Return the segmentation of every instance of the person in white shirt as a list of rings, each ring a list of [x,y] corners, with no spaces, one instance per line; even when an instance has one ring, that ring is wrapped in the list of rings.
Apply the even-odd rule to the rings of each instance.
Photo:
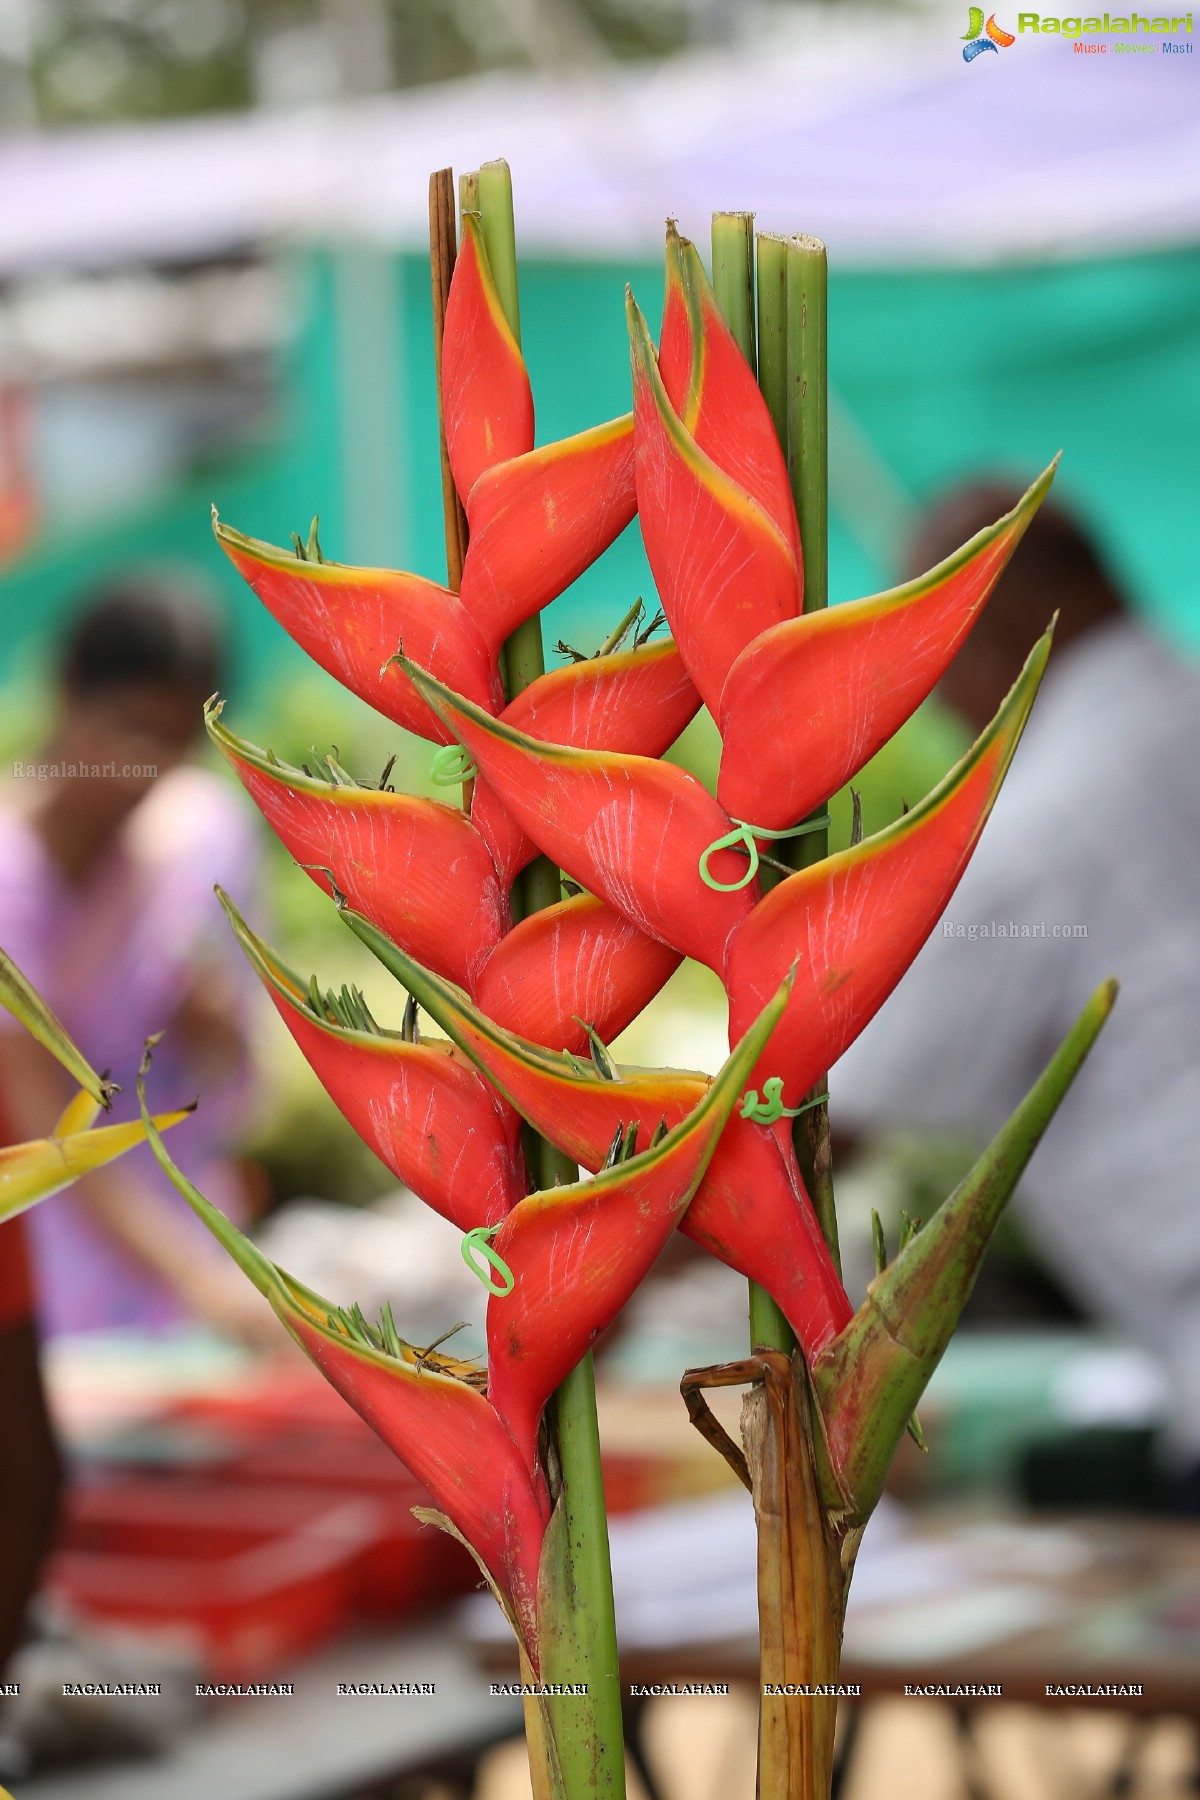
[[[1114,1014],[1032,1162],[1014,1204],[1027,1235],[1058,1282],[1087,1312],[1151,1351],[1164,1372],[1170,1397],[1164,1453],[1183,1504],[1200,1504],[1200,778],[1200,672],[1135,617],[1087,536],[1062,509],[1045,504],[938,692],[978,731],[987,722],[1051,614],[1060,612],[1049,668],[1023,741],[971,863],[937,928],[899,987],[831,1076],[831,1111],[838,1134],[857,1141],[897,1125],[925,1127],[984,1141],[1002,1125],[1099,981],[1116,974],[1122,990]],[[953,495],[930,516],[913,551],[914,567],[927,568],[1013,503],[1006,488],[981,484]]]

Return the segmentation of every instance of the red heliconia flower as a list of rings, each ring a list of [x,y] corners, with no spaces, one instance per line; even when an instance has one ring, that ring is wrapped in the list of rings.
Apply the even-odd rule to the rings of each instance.
[[[887,998],[941,916],[966,866],[1015,751],[1044,670],[1051,642],[1048,631],[1035,647],[993,721],[967,755],[923,802],[883,831],[784,880],[770,892],[731,939],[726,969],[732,1042],[761,1009],[763,993],[772,992],[772,973],[796,966],[792,1000],[753,1079],[780,1077],[793,1104],[839,1057]]]
[[[681,955],[645,933],[597,898],[581,893],[527,917],[506,935],[489,959],[473,992],[481,1009],[496,1022],[553,1049],[583,1052],[589,1042],[585,1023],[606,1041],[618,1035],[644,1008],[680,965]]]
[[[526,1175],[519,1142],[520,1119],[461,1050],[443,1041],[415,1042],[378,1027],[358,994],[322,996],[314,982],[307,985],[247,926],[228,897],[217,890],[239,942],[297,1044],[327,1093],[363,1140],[420,1199],[464,1231],[497,1223],[526,1193]]]
[[[541,1046],[503,1028],[459,991],[417,964],[365,922],[346,913],[347,921],[445,1032],[474,1060],[495,1088],[545,1137],[586,1168],[599,1169],[618,1129],[638,1128],[638,1142],[646,1141],[660,1125],[675,1126],[698,1105],[710,1087],[708,1076],[679,1070],[595,1070],[574,1057],[549,1055]],[[815,1353],[846,1324],[852,1310],[816,1223],[790,1145],[780,1146],[769,1129],[736,1116],[727,1124],[680,1228],[722,1260],[763,1285],[779,1303],[804,1346]]]
[[[699,875],[699,861],[715,840],[731,830],[731,821],[704,787],[682,768],[649,758],[541,744],[493,718],[419,669],[406,663],[414,682],[469,751],[474,762],[521,827],[580,884],[598,894],[645,932],[720,971],[730,933],[751,912],[758,893],[755,882],[728,892],[706,887]],[[731,850],[716,850],[708,863],[715,878],[733,887],[746,873],[746,860]]]
[[[887,593],[807,614],[762,632],[735,660],[723,689],[720,722],[723,744],[717,793],[730,816],[770,829],[787,828],[833,794],[869,760],[927,697],[974,623],[1051,483],[1056,464],[1051,465],[1009,513],[927,574]]]
[[[452,741],[391,660],[400,643],[423,667],[444,673],[487,710],[498,712],[505,703],[495,660],[484,637],[458,596],[436,583],[413,574],[306,559],[244,535],[217,521],[214,511],[214,531],[224,552],[273,616],[317,664],[395,723],[439,744]]]
[[[642,532],[661,603],[691,676],[714,716],[719,718],[725,680],[736,657],[763,631],[798,615],[802,601],[802,580],[795,548],[795,527],[789,532],[728,472],[700,448],[669,400],[645,321],[631,297],[628,307],[634,388],[638,511]],[[770,420],[756,387],[754,407]]]
[[[500,715],[504,722],[534,739],[586,749],[611,750],[652,757],[660,756],[675,740],[702,704],[674,643],[666,640],[602,654],[546,672],[518,695]],[[509,884],[537,853],[538,846],[525,834],[485,779],[475,782],[470,818],[487,842],[501,880]]]
[[[222,722],[220,703],[206,707],[206,727],[279,838],[312,879],[329,894],[337,888],[351,903],[418,958],[473,991],[481,970],[510,925],[508,889],[499,879],[485,843],[459,808],[356,783],[333,765],[340,779],[321,780],[288,766],[232,733]]]

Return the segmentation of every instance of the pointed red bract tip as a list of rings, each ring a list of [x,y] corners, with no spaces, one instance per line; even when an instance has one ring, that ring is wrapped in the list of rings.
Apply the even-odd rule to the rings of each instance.
[[[534,409],[528,374],[518,345],[507,322],[490,271],[478,221],[468,214],[463,219],[463,235],[447,301],[442,347],[442,388],[447,448],[457,491],[465,503],[478,478],[492,468],[534,448]]]
[[[797,566],[800,560],[799,532],[786,463],[769,411],[755,376],[722,314],[695,245],[670,233],[667,246],[667,294],[658,362],[665,395],[695,444],[763,509],[787,541]]]
[[[934,927],[962,875],[997,794],[1033,702],[1049,650],[1049,635],[1039,642],[993,722],[964,759],[922,803],[885,830],[788,878],[773,889],[731,939],[726,970],[731,1041],[737,1041],[784,969],[796,968],[792,1000],[753,1078],[759,1087],[770,1076],[782,1078],[785,1101],[794,1105],[860,1033],[895,986]]]
[[[233,564],[268,610],[296,642],[321,667],[390,720],[437,744],[452,741],[392,660],[400,646],[417,663],[443,675],[487,711],[499,712],[504,701],[495,663],[482,636],[456,595],[435,583],[405,572],[300,560],[289,553],[218,525],[215,534]]]
[[[802,597],[801,570],[789,540],[763,508],[704,453],[685,429],[665,392],[644,320],[634,305],[629,312],[634,393],[637,504],[642,535],[661,602],[692,679],[716,718],[724,685],[735,658],[763,631],[799,614]]]
[[[230,761],[252,798],[294,859],[326,893],[338,892],[419,960],[472,990],[487,960],[510,927],[508,898],[483,841],[459,809],[409,795],[317,780],[279,764],[229,731],[211,709],[206,718],[210,735]]]
[[[884,594],[802,616],[764,632],[736,659],[725,685],[720,723],[723,741],[718,796],[731,815],[773,829],[788,827],[830,797],[886,743],[931,691],[976,620],[1053,479],[1052,464],[1011,512],[924,576]]]

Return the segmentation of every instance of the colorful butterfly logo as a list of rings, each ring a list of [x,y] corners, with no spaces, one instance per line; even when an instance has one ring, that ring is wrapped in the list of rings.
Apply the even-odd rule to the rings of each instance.
[[[969,9],[969,29],[963,36],[964,45],[963,54],[964,61],[969,63],[981,53],[1009,47],[1015,42],[1015,37],[997,24],[994,14],[988,17],[985,24],[983,8],[972,4]]]

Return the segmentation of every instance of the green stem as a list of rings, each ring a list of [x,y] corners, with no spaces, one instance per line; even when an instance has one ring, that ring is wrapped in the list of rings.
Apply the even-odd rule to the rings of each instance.
[[[816,238],[797,234],[786,245],[787,309],[787,388],[788,466],[800,529],[804,574],[804,612],[811,613],[828,605],[828,465],[827,256],[824,244]],[[832,1178],[827,1102],[796,1119],[792,1138],[808,1192],[835,1265],[840,1269],[840,1251]],[[784,858],[796,869],[807,868],[830,853],[827,829],[789,841]],[[823,1076],[811,1093],[827,1095],[827,1082]]]
[[[761,347],[756,343],[753,244],[753,215],[743,212],[714,213],[712,223],[713,286],[716,300],[752,370],[758,367],[761,384],[764,368],[776,374],[783,366],[777,349],[784,340],[778,328],[787,323],[779,299],[784,291],[768,274],[767,310],[764,316],[762,285],[762,239],[758,240],[760,284],[758,326],[767,332],[768,344],[765,363]],[[751,1347],[780,1350],[790,1355],[796,1341],[783,1313],[767,1291],[750,1280],[748,1306]],[[778,260],[781,271],[785,267],[782,256]]]
[[[589,1353],[560,1385],[550,1405],[563,1481],[561,1501],[566,1541],[566,1581],[570,1591],[566,1634],[546,1647],[547,1680],[586,1684],[587,1694],[550,1702],[555,1741],[567,1800],[603,1795],[609,1800],[623,1800],[625,1792],[623,1727],[614,1604],[597,1419],[593,1362]],[[483,236],[498,295],[515,338],[521,342],[511,175],[505,161],[482,165],[477,184]],[[540,619],[536,614],[507,638],[504,649],[510,699],[545,672]],[[540,857],[526,871],[513,893],[514,917],[524,917],[561,899],[560,871],[548,858]],[[539,1185],[544,1188],[577,1180],[576,1163],[539,1137],[534,1164]]]
[[[786,455],[788,436],[787,411],[787,239],[775,234],[760,233],[757,238],[758,290],[758,381]]]
[[[516,341],[520,344],[520,317],[511,172],[506,160],[500,159],[480,165],[477,182],[482,231],[490,268],[504,314]],[[540,620],[536,615],[519,626],[506,641],[501,657],[510,701],[544,673],[545,665]],[[545,858],[538,858],[519,880],[514,889],[513,906],[514,922],[557,902],[562,897],[558,873]]]
[[[823,242],[800,234],[787,243],[787,378],[788,464],[799,523],[804,567],[804,612],[823,609],[828,604],[828,390],[827,367],[827,256]]]
[[[753,233],[753,214],[745,212],[717,212],[712,217],[712,236],[713,287],[718,304],[743,354],[753,371],[756,367],[756,339],[754,306]]]
[[[459,206],[460,214],[471,212],[479,213],[480,207],[480,184],[478,170],[459,173]]]

